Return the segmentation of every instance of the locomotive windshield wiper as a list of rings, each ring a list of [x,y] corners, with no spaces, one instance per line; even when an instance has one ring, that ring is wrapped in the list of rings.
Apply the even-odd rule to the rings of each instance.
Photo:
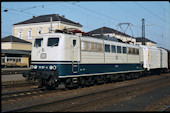
[[[58,43],[56,43],[51,46],[51,47],[58,46]]]

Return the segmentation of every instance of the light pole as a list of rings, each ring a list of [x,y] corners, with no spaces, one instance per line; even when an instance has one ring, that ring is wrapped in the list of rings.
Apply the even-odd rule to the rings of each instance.
[[[142,45],[145,45],[145,21],[146,20],[142,19]]]

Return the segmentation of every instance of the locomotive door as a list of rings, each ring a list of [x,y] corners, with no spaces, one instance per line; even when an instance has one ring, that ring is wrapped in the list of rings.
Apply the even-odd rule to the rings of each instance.
[[[162,68],[163,58],[162,59],[163,55],[162,57],[163,53],[161,49],[160,52],[160,68]]]
[[[71,37],[71,41],[72,55],[71,54],[72,58],[72,72],[74,73],[78,73],[79,69],[80,55],[80,43],[78,38],[76,37]]]

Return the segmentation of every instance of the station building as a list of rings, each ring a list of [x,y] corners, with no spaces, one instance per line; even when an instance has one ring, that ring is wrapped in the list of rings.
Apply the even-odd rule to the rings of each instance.
[[[52,22],[52,29],[53,31],[57,29],[57,30],[61,30],[70,28],[74,28],[80,30],[81,32],[82,28],[82,25],[78,23],[72,21],[68,19],[66,19],[64,15],[60,16],[59,14],[50,14],[48,15],[41,15],[36,17],[34,16],[31,18],[27,20],[14,24],[13,25],[13,36],[14,36],[27,41],[32,42],[33,37],[38,34],[44,33],[48,33],[50,32],[51,24]]]
[[[157,47],[157,43],[153,41],[148,39],[149,38],[144,38],[144,41],[146,46],[150,46]],[[135,37],[136,39],[136,44],[138,45],[142,45],[143,38],[141,37]]]
[[[16,66],[23,67],[29,67],[30,65],[31,51],[32,47],[32,43],[27,41],[23,40],[11,35],[12,36],[8,36],[1,39],[1,66],[6,66],[4,67],[8,66],[11,67],[15,66],[16,68]]]
[[[127,42],[130,44],[134,44],[135,46],[136,42],[136,39],[135,38],[131,36],[116,30],[108,27],[102,27],[88,32],[87,33],[92,36],[101,35],[101,34],[107,36],[116,38],[120,40],[121,40],[121,41],[126,43]]]

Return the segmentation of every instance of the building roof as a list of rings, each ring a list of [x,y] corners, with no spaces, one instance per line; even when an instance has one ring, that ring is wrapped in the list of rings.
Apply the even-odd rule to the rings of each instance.
[[[21,50],[11,50],[3,49],[2,48],[1,53],[10,54],[17,54],[26,55],[30,55],[31,53],[31,51]]]
[[[81,27],[83,26],[80,24],[67,19],[63,16],[59,16],[58,14],[48,14],[50,15],[46,15],[36,16],[38,17],[32,16],[34,17],[25,21],[23,21],[12,25],[28,24],[34,23],[49,22],[50,22],[50,18],[51,16],[53,21],[58,21],[65,22],[77,25]]]
[[[1,42],[14,42],[25,43],[32,44],[32,43],[21,39],[11,35],[9,36],[7,36],[1,39]]]
[[[101,34],[110,33],[114,33],[118,35],[124,35],[122,36],[133,37],[131,36],[126,34],[111,28],[107,27],[102,27],[88,32],[86,32],[90,35],[95,34]]]
[[[136,38],[136,42],[142,42],[142,37],[134,37]],[[157,44],[157,43],[153,41],[146,38],[144,38],[146,42],[151,42]]]

